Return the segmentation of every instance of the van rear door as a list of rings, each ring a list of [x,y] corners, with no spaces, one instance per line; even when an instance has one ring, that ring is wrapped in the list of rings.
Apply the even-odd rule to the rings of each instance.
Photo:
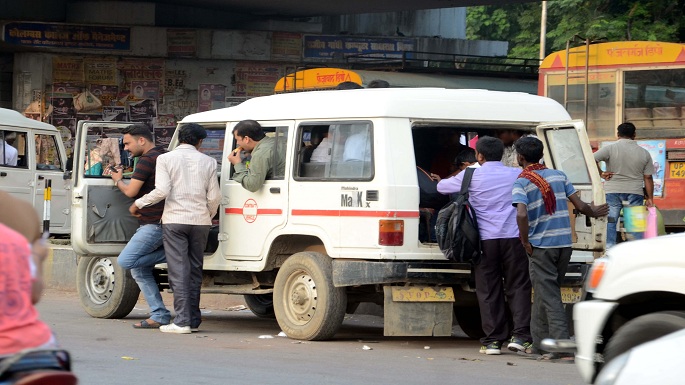
[[[601,204],[605,203],[605,195],[584,124],[581,119],[551,124],[544,124],[537,127],[538,138],[544,142],[547,150],[544,154],[544,162],[548,167],[563,171],[580,194],[580,198],[587,203]],[[598,218],[589,218],[577,211],[569,201],[569,210],[573,226],[573,246],[574,250],[603,251],[605,247],[606,235],[606,217]]]

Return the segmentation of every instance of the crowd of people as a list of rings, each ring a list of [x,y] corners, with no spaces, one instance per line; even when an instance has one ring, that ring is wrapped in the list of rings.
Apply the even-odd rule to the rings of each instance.
[[[497,131],[496,136],[478,138],[475,148],[477,162],[480,166],[474,173],[468,189],[470,196],[469,200],[476,214],[481,238],[482,258],[474,267],[477,300],[479,304],[484,335],[480,352],[493,355],[501,354],[503,343],[510,350],[536,356],[543,360],[567,359],[573,356],[543,351],[541,341],[546,338],[569,339],[569,326],[561,297],[560,290],[572,253],[572,227],[567,204],[568,200],[581,213],[589,217],[608,216],[607,249],[616,243],[616,224],[622,207],[652,205],[653,190],[652,175],[654,171],[650,154],[635,143],[635,126],[631,123],[623,123],[617,127],[618,142],[602,148],[594,154],[595,162],[606,161],[606,170],[598,170],[605,181],[607,203],[600,205],[584,203],[564,172],[547,168],[541,163],[544,147],[539,139],[510,130]],[[437,191],[447,195],[457,193],[461,188],[463,176],[461,172],[468,164],[460,153],[453,163],[459,167],[445,179],[434,173],[429,174],[437,182]],[[535,294],[531,303],[531,289]],[[636,240],[640,234],[632,234]]]

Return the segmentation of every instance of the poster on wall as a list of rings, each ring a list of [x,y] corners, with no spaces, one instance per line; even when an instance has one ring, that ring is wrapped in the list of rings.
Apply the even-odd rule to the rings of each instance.
[[[117,97],[118,93],[118,86],[95,84],[91,84],[89,88],[90,92],[101,100],[103,106],[111,106],[116,104]]]
[[[71,95],[73,96],[81,93],[83,88],[81,84],[56,82],[52,86],[53,94],[62,94],[56,96],[62,96]]]
[[[226,87],[224,85],[216,84],[199,84],[198,97],[198,110],[199,112],[222,108],[225,106],[225,91]]]
[[[159,100],[159,81],[131,81],[131,88],[134,98],[139,99],[144,99]]]
[[[154,141],[156,146],[168,147],[175,131],[175,127],[160,127],[154,128]]]
[[[236,63],[235,72],[235,77],[234,96],[248,96],[246,97],[271,95],[273,94],[276,83],[283,75],[284,70],[282,66],[267,63],[251,62]]]
[[[164,86],[162,91],[164,95],[176,95],[183,92],[187,75],[186,70],[166,70],[165,73]]]
[[[167,54],[169,58],[193,58],[196,56],[197,36],[197,31],[194,29],[167,29]]]
[[[52,78],[54,82],[83,82],[84,78],[84,63],[83,58],[70,56],[54,56],[52,62]]]
[[[157,109],[156,100],[146,99],[145,100],[129,102],[129,117],[131,121],[138,122],[143,122],[151,126],[152,126],[152,121],[157,115]]]
[[[127,121],[128,117],[124,106],[103,106],[102,120],[107,121]]]
[[[272,32],[271,53],[271,60],[276,61],[299,61],[302,57],[302,34],[291,32]]]
[[[75,112],[73,104],[73,97],[69,94],[53,94],[50,101],[53,106],[52,120],[53,122],[57,119],[71,119],[75,117]]]
[[[116,58],[106,58],[88,57],[84,59],[84,79],[87,84],[97,84],[113,86],[116,86],[117,77]]]

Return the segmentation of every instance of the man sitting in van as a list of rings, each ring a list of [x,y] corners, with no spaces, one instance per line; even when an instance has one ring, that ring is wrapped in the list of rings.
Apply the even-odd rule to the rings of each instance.
[[[18,150],[12,145],[16,138],[16,132],[5,132],[4,141],[0,140],[3,146],[2,148],[3,154],[3,165],[10,166],[17,166],[18,162]]]
[[[280,161],[278,165],[274,165],[275,138],[266,136],[260,124],[253,120],[245,120],[238,123],[233,130],[233,134],[236,141],[237,147],[229,154],[227,159],[234,166],[235,172],[232,179],[238,182],[248,191],[255,192],[261,188],[266,179],[272,178],[275,166],[282,170],[284,167],[284,163]],[[242,150],[251,155],[249,166],[244,163],[240,154]]]

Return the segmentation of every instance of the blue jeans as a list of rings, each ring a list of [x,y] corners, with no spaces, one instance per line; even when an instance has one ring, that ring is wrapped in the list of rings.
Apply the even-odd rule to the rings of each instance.
[[[137,283],[145,299],[150,307],[150,319],[162,324],[168,324],[170,321],[170,311],[166,309],[153,274],[153,268],[157,264],[166,262],[165,254],[163,246],[162,227],[160,224],[148,224],[140,226],[118,257],[118,263],[121,267],[131,270],[131,274]]]
[[[639,194],[619,193],[606,193],[606,201],[609,206],[609,211],[607,229],[607,237],[606,248],[608,249],[616,244],[617,228],[617,223],[624,201],[629,202],[625,207],[640,206],[644,205],[644,196]],[[643,239],[643,233],[628,233],[630,239]]]

